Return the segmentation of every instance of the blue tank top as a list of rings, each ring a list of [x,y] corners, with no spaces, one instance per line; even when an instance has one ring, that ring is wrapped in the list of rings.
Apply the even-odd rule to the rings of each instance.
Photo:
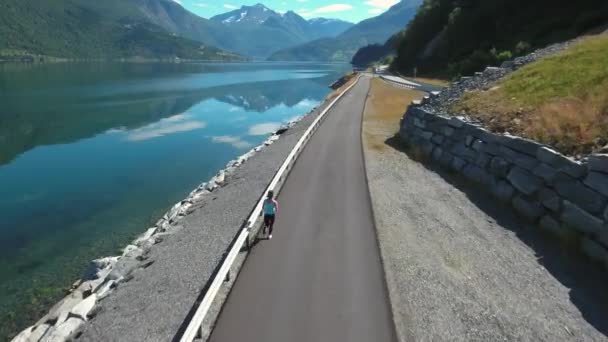
[[[276,211],[276,206],[273,200],[268,200],[268,199],[264,201],[263,209],[264,215],[275,215]]]

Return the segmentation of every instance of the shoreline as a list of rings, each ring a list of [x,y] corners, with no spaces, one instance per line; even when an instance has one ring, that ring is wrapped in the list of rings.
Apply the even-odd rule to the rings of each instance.
[[[276,157],[284,158],[274,145],[296,144],[292,137],[303,132],[302,126],[307,127],[307,123],[315,118],[328,103],[332,92],[317,107],[272,134],[265,142],[239,157],[231,161],[213,177],[196,188],[185,198],[174,205],[153,225],[124,248],[122,255],[101,258],[91,261],[82,278],[72,284],[67,296],[52,307],[47,315],[41,318],[35,325],[24,330],[18,336],[45,337],[52,333],[58,336],[71,336],[75,327],[82,328],[85,321],[100,308],[111,293],[133,280],[134,275],[153,265],[156,261],[153,255],[159,246],[165,245],[165,241],[173,239],[177,235],[185,235],[181,232],[188,229],[188,220],[221,196],[225,187],[229,187],[236,182],[241,183],[255,176],[247,175],[250,162],[258,163],[260,159]],[[221,252],[210,253],[211,257],[221,257]],[[273,164],[263,163],[263,167],[272,169]],[[225,228],[236,229],[238,225],[230,224]],[[225,238],[218,245],[228,247],[228,241],[224,246]],[[236,215],[237,221],[246,215]],[[278,149],[284,151],[284,146]]]

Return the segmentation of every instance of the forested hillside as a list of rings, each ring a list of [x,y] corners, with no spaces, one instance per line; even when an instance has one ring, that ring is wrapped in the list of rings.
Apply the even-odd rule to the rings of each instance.
[[[272,60],[307,61],[338,61],[349,62],[358,49],[369,44],[384,43],[390,36],[399,31],[413,18],[419,5],[422,0],[403,0],[389,9],[388,11],[378,16],[362,21],[341,34],[334,38],[325,38],[312,41],[304,44],[278,51],[268,59]]]
[[[133,2],[120,0],[89,1],[85,0],[3,0],[0,4],[0,59],[25,59],[37,56],[77,59],[116,59],[125,58],[170,59],[174,58],[206,60],[234,60],[242,57],[203,44],[174,35],[148,20]]]
[[[608,2],[603,0],[425,0],[415,17],[397,39],[397,55],[392,68],[408,75],[416,66],[419,73],[448,76],[468,75],[488,65],[497,64],[518,55],[523,55],[538,47],[572,38],[604,24],[608,23]]]

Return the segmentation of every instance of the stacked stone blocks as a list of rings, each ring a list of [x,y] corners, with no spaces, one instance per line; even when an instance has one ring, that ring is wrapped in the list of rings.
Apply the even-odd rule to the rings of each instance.
[[[578,162],[559,153],[544,145],[518,136],[494,134],[475,123],[467,122],[464,118],[434,114],[426,110],[424,105],[430,102],[428,98],[410,106],[401,122],[400,139],[405,144],[444,168],[462,175],[469,180],[480,185],[489,192],[499,201],[510,204],[519,215],[536,224],[541,228],[560,237],[578,237],[583,251],[592,259],[602,263],[608,268],[608,155],[598,154],[589,156],[585,162]]]

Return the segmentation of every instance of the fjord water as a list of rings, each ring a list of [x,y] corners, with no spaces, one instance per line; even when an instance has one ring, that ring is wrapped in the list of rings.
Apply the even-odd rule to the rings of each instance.
[[[328,85],[347,70],[347,65],[280,64],[168,64],[84,63],[80,64],[0,65],[0,285],[1,339],[40,317],[48,308],[81,273],[90,259],[119,253],[119,249],[157,220],[171,205],[183,198],[195,187],[212,176],[229,161],[264,141],[273,130],[292,119],[306,113],[324,99],[329,91]]]

